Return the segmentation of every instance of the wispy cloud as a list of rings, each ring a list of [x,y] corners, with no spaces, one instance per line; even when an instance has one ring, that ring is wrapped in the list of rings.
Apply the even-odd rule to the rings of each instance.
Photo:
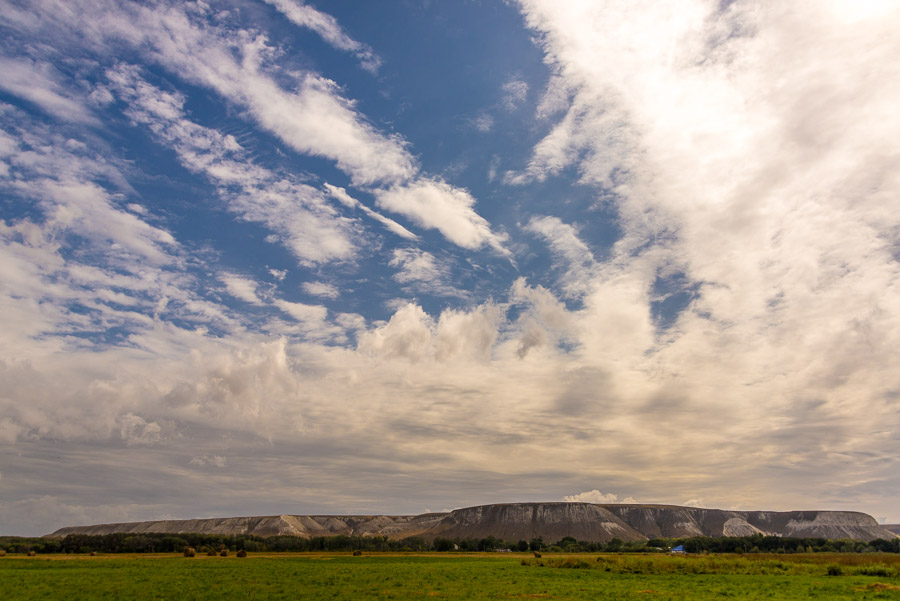
[[[492,231],[488,222],[474,211],[475,200],[466,190],[454,187],[439,179],[421,179],[409,184],[377,191],[376,195],[379,206],[391,211],[406,215],[420,226],[440,231],[448,240],[464,248],[476,249],[487,245],[502,253],[509,254],[503,246],[505,236]]]
[[[527,98],[528,84],[524,81],[516,78],[512,78],[502,85],[503,94],[502,105],[508,111],[513,111],[519,107]]]
[[[128,103],[126,114],[137,123],[146,126],[164,142],[172,146],[185,166],[210,178],[218,187],[220,195],[231,210],[247,220],[265,224],[285,246],[289,248],[301,262],[311,264],[353,258],[359,234],[354,221],[340,216],[329,204],[324,194],[314,187],[291,180],[289,176],[273,172],[252,162],[234,138],[186,119],[183,108],[184,98],[177,94],[168,93],[144,81],[135,68],[121,67],[107,74],[114,91]]]
[[[291,0],[264,0],[274,6],[288,18],[295,25],[313,30],[332,46],[338,49],[353,52],[359,59],[363,68],[376,75],[382,63],[381,59],[370,47],[355,40],[346,33],[334,17],[326,13],[321,12],[302,2]]]
[[[305,292],[312,295],[327,298],[337,298],[340,294],[338,288],[334,285],[323,282],[305,282],[302,286]]]
[[[69,93],[59,82],[52,65],[27,59],[17,59],[0,56],[0,70],[4,74],[0,81],[0,88],[10,93],[35,104],[47,112],[65,121],[95,124],[99,122],[86,105],[84,99],[72,98]]]

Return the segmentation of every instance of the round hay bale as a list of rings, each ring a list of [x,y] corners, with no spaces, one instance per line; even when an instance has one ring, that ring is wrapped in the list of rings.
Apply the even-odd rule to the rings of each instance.
[[[213,549],[211,549],[207,552],[207,556],[213,557],[218,555],[217,551]]]
[[[93,551],[88,554],[92,557],[94,557],[98,555],[96,551]]]
[[[236,554],[236,556],[240,558],[247,557],[247,553],[245,550],[241,549]]]
[[[222,557],[227,557],[228,555],[228,550],[223,548],[219,554]]]
[[[189,547],[185,547],[183,551],[183,556],[186,557],[194,557],[196,552],[195,548]]]
[[[36,552],[34,550],[30,550],[27,552],[27,556],[30,557],[36,556]]]
[[[535,558],[541,558],[542,556],[543,555],[539,552],[535,551],[533,553]]]
[[[2,549],[0,549],[0,557],[2,557],[6,555],[6,550]]]
[[[362,555],[362,551],[360,550],[354,550],[352,553],[353,556],[360,556]]]

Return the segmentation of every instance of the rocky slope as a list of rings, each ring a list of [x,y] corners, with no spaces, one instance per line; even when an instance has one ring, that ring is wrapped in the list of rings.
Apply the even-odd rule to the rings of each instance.
[[[551,543],[569,535],[579,540],[605,542],[617,538],[624,540],[643,540],[661,537],[773,535],[798,537],[847,538],[863,540],[888,539],[896,535],[882,527],[869,515],[857,512],[813,511],[768,512],[764,511],[735,511],[659,505],[560,503],[517,503],[476,506],[445,513],[432,513],[415,516],[397,516],[375,515],[365,516],[291,515],[158,521],[71,527],[63,528],[47,536],[60,537],[70,534],[144,533],[155,532],[171,533],[248,534],[260,536],[289,535],[305,537],[340,535],[377,535],[397,539],[411,536],[459,538],[482,538],[491,535],[504,540],[528,540],[538,536]]]

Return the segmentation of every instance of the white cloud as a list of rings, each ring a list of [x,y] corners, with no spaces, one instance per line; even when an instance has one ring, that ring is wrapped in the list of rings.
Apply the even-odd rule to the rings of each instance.
[[[453,187],[438,179],[421,179],[411,183],[375,192],[378,204],[385,209],[405,215],[423,227],[439,230],[448,240],[464,248],[473,249],[489,246],[502,253],[508,254],[503,245],[506,236],[492,232],[489,223],[474,211],[475,200],[466,190]]]
[[[281,300],[277,300],[273,303],[280,309],[291,316],[298,321],[303,322],[320,323],[324,321],[327,315],[327,309],[319,305],[311,305]]]
[[[346,33],[334,17],[313,8],[303,3],[292,0],[265,0],[270,4],[274,6],[286,16],[294,25],[311,29],[321,36],[326,42],[338,49],[353,52],[360,60],[363,68],[376,75],[382,61],[379,56],[369,47],[351,38]]]
[[[597,504],[614,504],[618,503],[633,504],[638,502],[634,498],[628,497],[620,501],[617,495],[612,493],[603,493],[596,489],[572,495],[565,496],[561,499],[566,502],[594,503]]]
[[[397,222],[374,211],[349,195],[344,188],[325,183],[324,186],[327,193],[332,197],[336,199],[347,207],[362,210],[365,214],[386,226],[390,231],[403,238],[410,240],[415,240],[419,237]]]
[[[323,282],[305,282],[301,285],[304,291],[309,294],[326,298],[337,298],[341,295],[339,289],[334,285]]]
[[[472,126],[478,131],[484,133],[490,132],[494,128],[495,120],[489,113],[481,113],[471,121]]]
[[[122,41],[139,48],[152,61],[188,80],[214,90],[230,103],[244,108],[258,123],[298,152],[335,161],[337,167],[349,175],[354,186],[389,187],[374,192],[377,197],[390,199],[386,203],[426,227],[435,228],[467,248],[477,248],[486,243],[500,250],[503,237],[491,232],[488,223],[471,208],[474,202],[468,192],[419,174],[419,166],[401,136],[381,133],[343,94],[335,82],[313,73],[290,73],[296,84],[290,91],[283,88],[269,73],[277,68],[268,61],[277,52],[267,44],[264,37],[245,30],[236,30],[192,20],[191,12],[203,9],[192,5],[184,11],[175,6],[146,6],[135,3],[121,3],[100,9],[88,0],[68,2],[64,12],[45,6],[39,7],[40,19],[20,14],[9,15],[22,27],[46,34],[41,28],[53,23],[62,32],[78,27],[86,40],[101,46]],[[446,228],[422,212],[422,204],[454,209],[441,212],[452,221]],[[235,165],[217,165],[218,178],[247,176],[245,172],[229,173]],[[298,253],[313,253],[315,242],[296,240]],[[177,118],[143,107],[164,120]],[[288,200],[279,196],[267,200],[281,204]],[[402,230],[385,223],[401,236]],[[287,0],[277,0],[286,7]]]
[[[158,443],[162,438],[162,427],[155,421],[148,422],[143,418],[131,412],[123,415],[118,418],[120,436],[128,445],[145,445]]]
[[[389,265],[396,267],[400,270],[392,277],[400,283],[421,282],[438,285],[442,283],[448,273],[446,267],[439,265],[433,254],[417,249],[395,249]]]
[[[264,305],[263,301],[257,293],[258,284],[250,279],[234,274],[225,273],[219,276],[225,285],[228,293],[235,298],[254,305]]]
[[[527,99],[528,84],[524,81],[514,78],[512,78],[504,83],[502,87],[504,94],[502,104],[507,111],[513,111],[522,103]]]
[[[3,73],[0,83],[1,89],[35,104],[49,113],[63,120],[84,123],[97,123],[97,119],[91,113],[80,99],[73,99],[66,94],[52,65],[45,63],[40,63],[26,59],[14,59],[0,56],[0,69]]]
[[[134,68],[122,67],[107,73],[115,92],[130,103],[126,113],[137,123],[148,126],[162,141],[172,145],[184,165],[209,177],[219,188],[219,192],[231,210],[247,220],[263,223],[275,233],[275,238],[287,246],[304,265],[351,258],[355,250],[356,226],[354,222],[338,215],[328,204],[324,196],[319,190],[263,168],[244,158],[243,150],[233,137],[199,125],[185,118],[183,108],[184,98],[177,94],[168,93],[145,82]]]
[[[559,258],[563,267],[562,283],[567,296],[579,297],[588,292],[594,276],[597,271],[594,256],[586,244],[580,239],[577,229],[570,225],[564,223],[556,217],[540,217],[534,216],[526,225],[524,230],[539,235],[547,242],[551,249]]]
[[[199,467],[210,466],[218,468],[224,468],[227,464],[227,459],[225,456],[217,455],[210,456],[205,455],[194,457],[189,461],[189,465],[194,465]]]

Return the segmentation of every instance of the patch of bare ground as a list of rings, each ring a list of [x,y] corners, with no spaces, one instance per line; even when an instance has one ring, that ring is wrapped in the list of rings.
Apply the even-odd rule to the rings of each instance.
[[[868,585],[860,587],[855,587],[855,591],[859,592],[870,591],[900,590],[900,585],[896,585],[884,583],[873,583]]]

